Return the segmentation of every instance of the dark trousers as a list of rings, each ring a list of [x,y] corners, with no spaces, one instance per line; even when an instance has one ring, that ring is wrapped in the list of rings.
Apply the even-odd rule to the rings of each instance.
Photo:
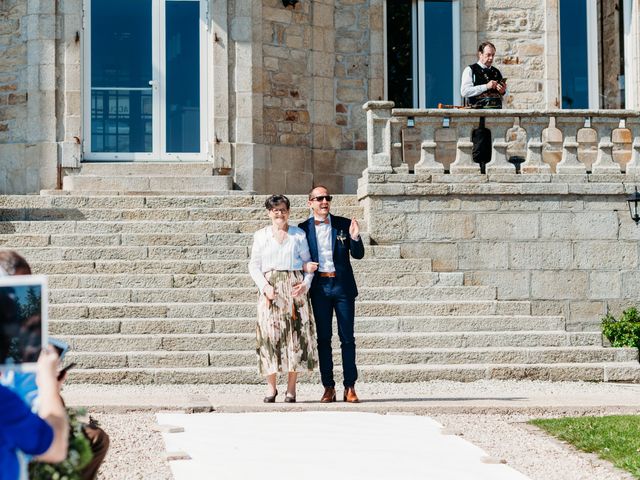
[[[341,347],[343,370],[343,383],[345,387],[353,387],[357,379],[357,375],[354,330],[355,298],[344,294],[341,287],[336,283],[334,278],[322,278],[317,279],[318,283],[311,292],[311,299],[316,325],[318,341],[318,351],[322,384],[326,387],[335,387],[335,382],[333,376],[333,363],[331,342],[332,336],[332,320],[334,310],[336,317]]]
[[[492,144],[491,131],[483,126],[482,125],[472,130],[472,138],[473,146],[472,155],[473,161],[480,164],[481,173],[485,173],[485,165],[490,162],[492,153]]]

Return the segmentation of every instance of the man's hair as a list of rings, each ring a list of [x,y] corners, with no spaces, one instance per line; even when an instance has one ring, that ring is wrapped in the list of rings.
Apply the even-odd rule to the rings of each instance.
[[[325,186],[320,184],[312,187],[312,188],[308,193],[308,199],[311,200],[314,198],[313,192],[317,189],[321,188],[325,189],[329,194],[329,189]]]
[[[271,210],[275,208],[279,205],[284,204],[286,205],[286,209],[289,210],[290,208],[290,202],[288,198],[284,195],[275,194],[277,195],[270,195],[265,202],[265,207],[267,210]]]
[[[28,275],[31,274],[31,269],[27,261],[20,255],[16,252],[11,250],[0,250],[0,275],[9,275],[24,274]]]
[[[486,42],[482,42],[478,47],[478,52],[483,54],[485,47],[490,46],[495,52],[496,48],[495,45],[492,43],[488,41],[484,41]]]

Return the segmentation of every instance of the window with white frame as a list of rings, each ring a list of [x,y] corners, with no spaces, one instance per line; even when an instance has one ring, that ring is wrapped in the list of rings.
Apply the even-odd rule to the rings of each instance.
[[[395,102],[396,106],[408,108],[434,108],[441,104],[459,104],[461,100],[459,95],[460,77],[460,0],[395,0],[386,4],[386,53],[387,75],[386,80],[387,98]]]
[[[559,2],[560,50],[560,71],[562,108],[576,109],[583,108],[626,108],[628,94],[625,87],[625,72],[629,59],[625,52],[630,21],[630,13],[631,1],[581,0],[563,0]]]

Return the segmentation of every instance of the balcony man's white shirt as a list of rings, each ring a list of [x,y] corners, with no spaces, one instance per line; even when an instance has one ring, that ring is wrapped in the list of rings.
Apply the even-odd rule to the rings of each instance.
[[[318,260],[319,262],[318,271],[323,272],[335,272],[335,266],[333,260],[333,254],[331,232],[331,220],[330,215],[327,218],[330,223],[322,223],[315,226],[316,235],[318,250]]]

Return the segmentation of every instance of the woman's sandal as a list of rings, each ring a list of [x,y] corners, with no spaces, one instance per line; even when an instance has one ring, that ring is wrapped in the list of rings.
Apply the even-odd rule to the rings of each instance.
[[[275,403],[275,400],[278,394],[278,393],[277,389],[274,394],[275,395],[269,396],[265,396],[263,400],[264,403]],[[286,397],[285,400],[286,402]]]
[[[291,395],[288,393],[286,393],[284,401],[287,403],[296,403],[296,397],[295,395]]]

